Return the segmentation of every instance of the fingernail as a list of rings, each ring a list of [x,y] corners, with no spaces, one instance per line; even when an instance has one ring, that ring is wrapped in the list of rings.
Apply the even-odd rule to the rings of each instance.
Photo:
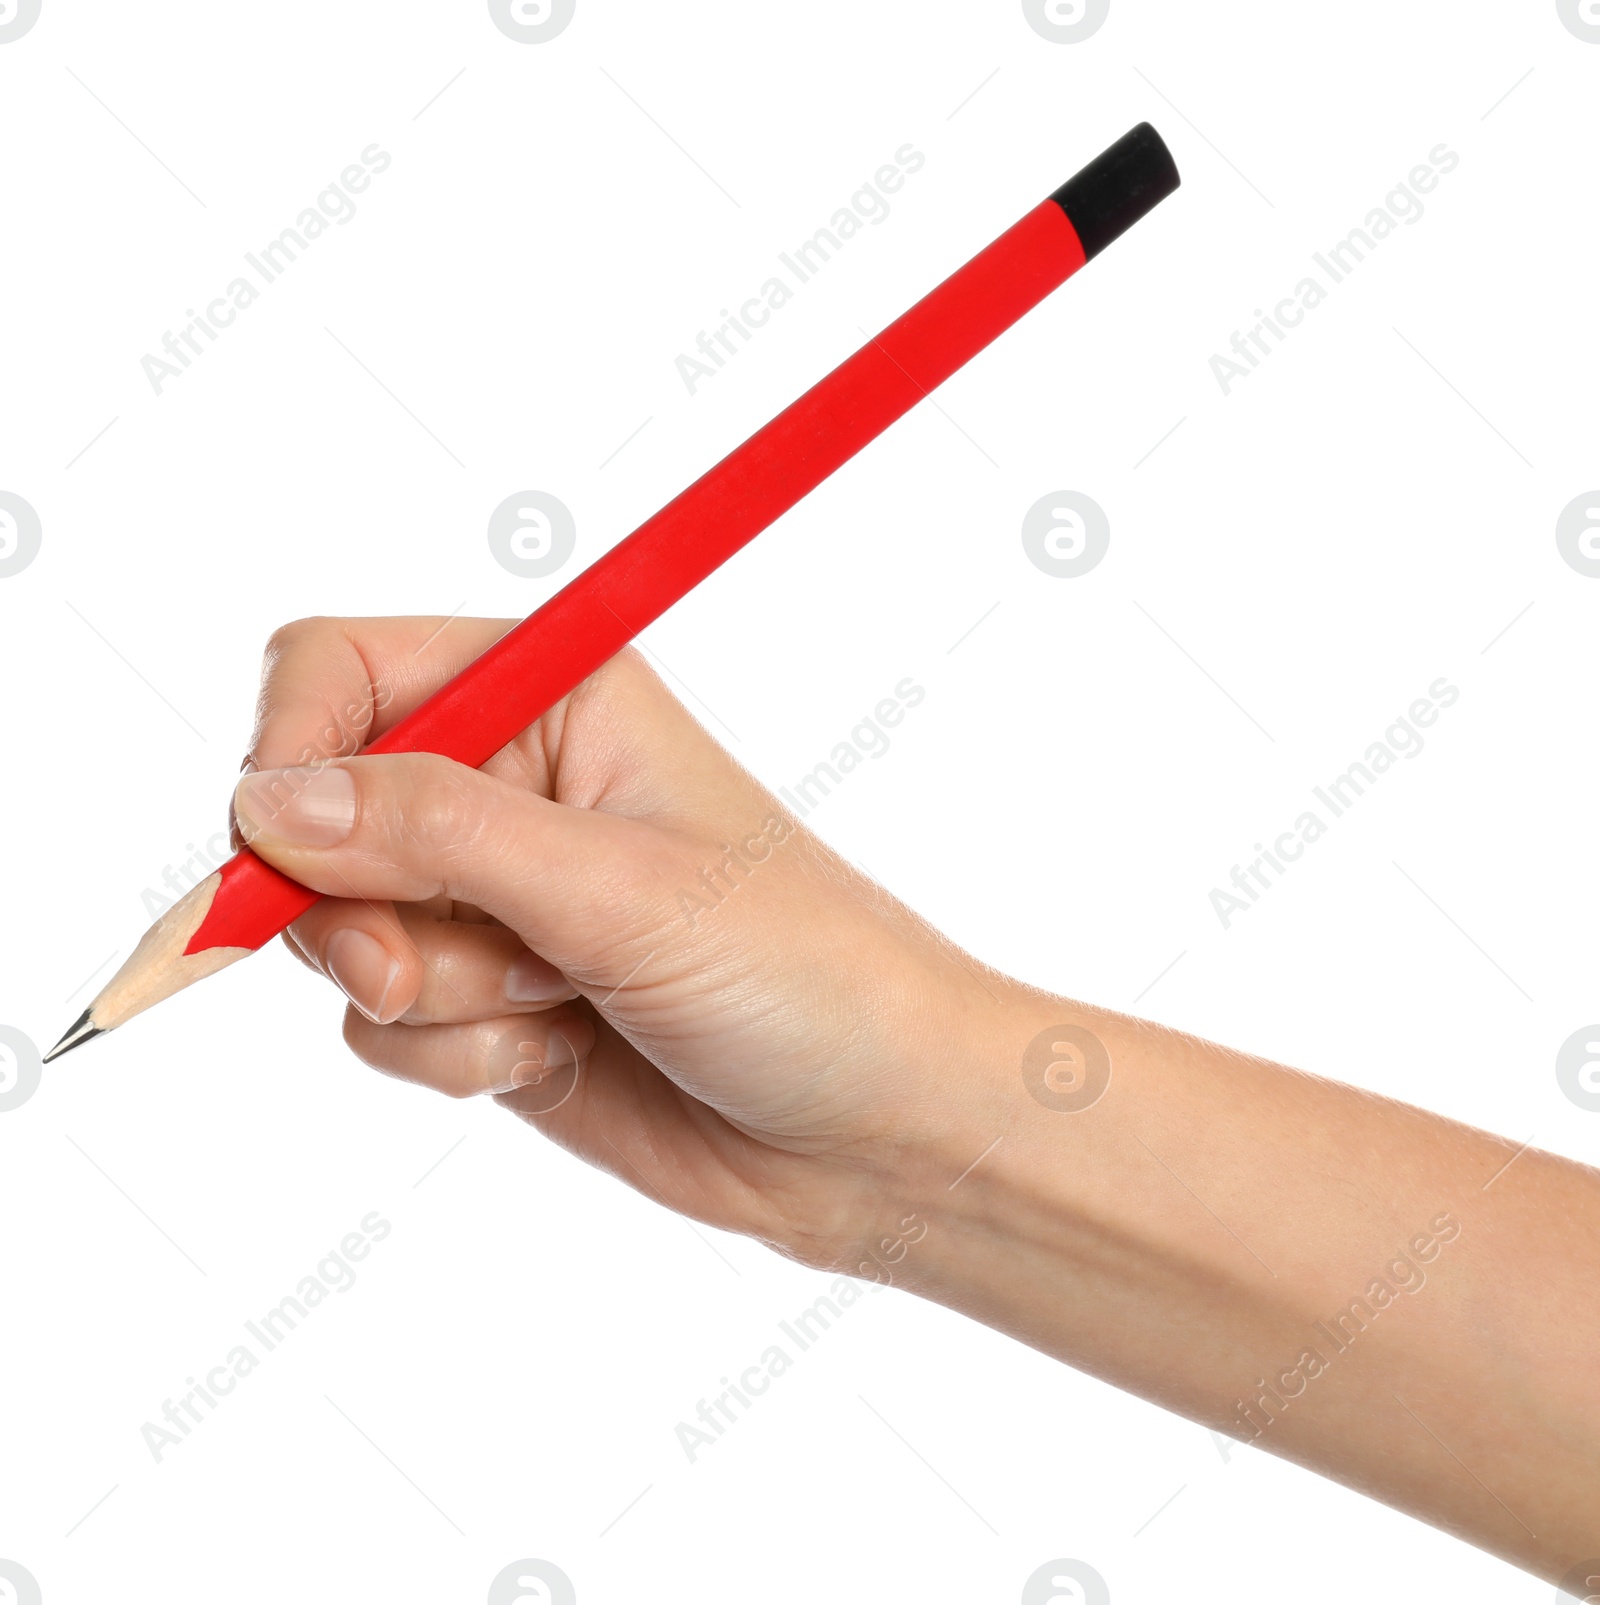
[[[401,972],[401,965],[380,942],[366,932],[346,927],[334,932],[324,946],[324,961],[331,976],[354,1005],[370,1020],[379,1024],[391,1023],[401,1012],[390,1005],[390,993]]]
[[[530,951],[522,953],[510,966],[505,977],[504,989],[507,1000],[513,1003],[534,1003],[554,1001],[568,996],[573,989],[560,971],[538,955]]]
[[[239,827],[247,843],[265,836],[294,845],[318,848],[333,847],[347,838],[355,822],[356,800],[354,780],[346,769],[335,764],[318,767],[284,768],[248,773],[236,786],[234,805]]]

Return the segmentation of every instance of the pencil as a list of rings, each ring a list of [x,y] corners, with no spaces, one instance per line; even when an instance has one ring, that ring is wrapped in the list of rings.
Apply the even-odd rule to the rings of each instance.
[[[475,767],[483,764],[668,609],[1177,188],[1180,178],[1170,152],[1151,124],[1135,127],[582,573],[364,751],[371,753],[429,751]],[[261,947],[320,899],[245,848],[188,892],[152,926],[121,968],[50,1052],[47,1063]]]

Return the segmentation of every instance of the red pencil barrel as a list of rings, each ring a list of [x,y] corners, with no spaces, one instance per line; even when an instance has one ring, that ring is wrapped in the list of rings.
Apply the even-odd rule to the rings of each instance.
[[[367,748],[368,753],[431,751],[477,768],[580,683],[665,611],[1086,263],[1085,249],[1061,205],[1052,199],[1039,205],[581,574],[484,654]],[[259,947],[307,910],[318,897],[245,850],[225,865],[213,906],[186,951],[222,946]]]
[[[1045,201],[646,521],[420,707],[371,745],[370,752],[433,751],[477,767],[866,445],[1085,263],[1083,248],[1060,206]]]

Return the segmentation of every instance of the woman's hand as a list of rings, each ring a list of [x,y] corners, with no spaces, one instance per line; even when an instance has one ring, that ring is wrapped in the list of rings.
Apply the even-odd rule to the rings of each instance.
[[[1600,1392],[1591,1358],[1600,1305],[1591,1268],[1600,1229],[1600,1174],[1379,1097],[1009,982],[968,959],[817,841],[714,744],[633,653],[615,659],[478,772],[425,755],[346,758],[483,650],[506,625],[430,620],[307,621],[279,634],[270,653],[249,774],[236,793],[238,824],[258,853],[328,897],[292,928],[292,945],[351,995],[345,1038],[372,1065],[457,1095],[486,1091],[573,1150],[687,1215],[763,1238],[809,1264],[891,1279],[1192,1418],[1348,1482],[1554,1579],[1600,1571]]]
[[[247,774],[235,794],[237,828],[256,853],[326,897],[288,933],[292,950],[349,995],[344,1038],[367,1064],[456,1096],[487,1092],[572,1150],[671,1207],[718,1226],[757,1235],[812,1263],[845,1263],[895,1212],[882,1183],[950,1122],[933,1114],[935,1090],[955,1091],[961,1041],[982,1032],[1005,982],[979,968],[822,844],[714,743],[634,651],[617,657],[477,771],[431,755],[351,757],[487,648],[511,622],[427,619],[303,620],[277,633],[268,650]]]

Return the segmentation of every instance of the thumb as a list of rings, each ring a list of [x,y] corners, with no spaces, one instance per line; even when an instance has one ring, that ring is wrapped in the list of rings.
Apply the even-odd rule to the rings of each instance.
[[[516,931],[528,945],[577,978],[607,984],[609,969],[629,966],[630,938],[659,928],[666,915],[652,911],[648,885],[673,886],[674,862],[684,851],[667,832],[644,822],[560,804],[434,754],[361,756],[310,767],[256,771],[241,778],[233,798],[240,831],[252,851],[314,891],[342,898],[419,902],[440,895],[475,904]]]

